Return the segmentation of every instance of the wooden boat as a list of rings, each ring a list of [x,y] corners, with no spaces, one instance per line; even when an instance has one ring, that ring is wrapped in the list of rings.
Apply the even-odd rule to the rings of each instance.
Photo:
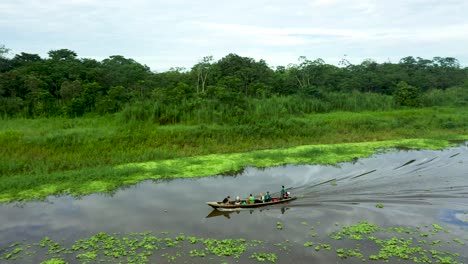
[[[291,198],[286,198],[282,199],[278,198],[273,198],[272,201],[268,202],[263,202],[250,204],[246,204],[231,202],[227,204],[220,202],[207,202],[208,205],[216,209],[226,209],[247,208],[255,208],[260,207],[277,204],[284,203],[297,199],[297,197],[289,197]]]

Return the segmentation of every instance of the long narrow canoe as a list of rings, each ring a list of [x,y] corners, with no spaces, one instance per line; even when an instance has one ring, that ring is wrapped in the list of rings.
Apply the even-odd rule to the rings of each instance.
[[[275,199],[275,197],[272,201],[268,202],[259,203],[247,204],[240,204],[232,202],[228,204],[227,204],[220,202],[207,202],[208,205],[216,209],[221,208],[225,209],[246,208],[253,208],[260,207],[277,204],[288,202],[297,199],[297,197],[289,197],[291,198],[279,199]]]

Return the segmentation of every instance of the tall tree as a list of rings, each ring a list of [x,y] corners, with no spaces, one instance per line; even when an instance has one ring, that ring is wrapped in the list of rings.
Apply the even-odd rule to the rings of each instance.
[[[3,45],[0,45],[0,58],[4,58],[6,54],[8,54],[10,50],[11,49],[8,49],[4,46],[6,45],[1,44]]]
[[[22,52],[20,54],[16,54],[14,58],[11,61],[13,67],[18,67],[26,65],[34,62],[38,62],[42,61],[42,59],[38,54],[34,54]]]
[[[132,84],[136,84],[138,81],[143,80],[147,78],[151,72],[148,66],[139,63],[132,59],[124,57],[120,55],[114,55],[102,61],[102,65],[104,72],[102,76],[100,76],[99,80],[106,90],[113,86],[123,86],[129,88]]]
[[[76,59],[77,55],[77,53],[73,51],[66,49],[60,49],[58,50],[52,50],[48,52],[49,57],[53,60],[69,60]]]
[[[274,72],[262,59],[258,62],[251,58],[244,57],[234,54],[229,54],[218,61],[215,65],[217,72],[217,80],[220,81],[228,77],[232,80],[237,79],[241,81],[241,87],[232,87],[232,89],[240,89],[235,92],[242,92],[246,95],[252,95],[257,94],[253,87],[258,87],[258,84],[251,86],[251,85],[256,82],[262,83],[268,86],[272,85]]]
[[[197,93],[199,93],[201,88],[201,92],[204,92],[207,84],[208,75],[209,75],[211,70],[213,66],[212,64],[213,60],[213,56],[204,56],[203,59],[192,67],[192,72],[195,72],[197,77],[196,90]]]
[[[4,45],[0,45],[0,73],[5,71],[9,70],[11,66],[9,61],[6,56],[9,52],[10,50],[5,47]]]

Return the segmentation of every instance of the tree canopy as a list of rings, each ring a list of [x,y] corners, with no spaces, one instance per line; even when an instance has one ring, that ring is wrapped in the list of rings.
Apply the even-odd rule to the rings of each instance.
[[[271,67],[263,60],[256,61],[252,58],[229,54],[217,61],[211,56],[205,56],[189,70],[173,68],[165,72],[152,72],[149,67],[129,58],[117,54],[100,61],[88,58],[79,58],[76,52],[66,49],[52,50],[48,52],[48,58],[43,58],[36,54],[22,52],[7,59],[8,50],[4,45],[0,45],[0,115],[33,117],[40,116],[78,116],[91,112],[102,114],[118,112],[126,105],[147,100],[151,100],[163,104],[179,104],[183,101],[190,101],[190,107],[195,107],[201,102],[209,100],[215,103],[234,105],[242,109],[242,102],[247,98],[262,98],[274,96],[302,96],[319,100],[327,93],[351,93],[355,92],[372,93],[394,96],[399,105],[414,107],[418,105],[420,94],[434,90],[443,90],[456,86],[468,87],[468,68],[462,68],[457,59],[450,57],[435,57],[431,59],[410,56],[402,58],[398,63],[378,63],[370,59],[354,65],[344,60],[339,66],[326,64],[320,57],[312,60],[302,56],[294,63],[284,66]]]

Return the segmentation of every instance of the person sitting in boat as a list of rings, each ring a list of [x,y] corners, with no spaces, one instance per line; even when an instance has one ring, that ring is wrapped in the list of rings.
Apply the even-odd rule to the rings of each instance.
[[[227,197],[223,199],[222,203],[225,204],[229,204],[230,202],[230,196],[227,196]]]
[[[247,200],[248,200],[249,205],[250,204],[254,204],[255,203],[255,199],[253,195],[251,193],[250,195]]]
[[[271,197],[269,193],[269,191],[267,191],[265,196],[264,197],[264,201],[266,202],[270,202],[272,198]]]
[[[286,192],[285,196],[286,200],[288,198],[290,198],[290,192]]]
[[[236,196],[235,204],[240,204],[241,202],[240,197],[238,196]]]
[[[258,197],[258,199],[255,199],[255,203],[263,203],[264,201],[264,197],[262,193],[260,193]]]

